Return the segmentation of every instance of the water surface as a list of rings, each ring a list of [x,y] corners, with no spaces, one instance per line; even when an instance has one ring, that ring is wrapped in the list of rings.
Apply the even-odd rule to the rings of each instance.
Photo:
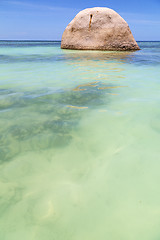
[[[160,186],[160,147],[160,107],[160,42],[139,42],[142,51],[132,52],[116,52],[82,51],[61,50],[59,42],[12,42],[0,41],[0,48],[0,239],[7,240],[107,240],[158,240],[160,236]]]

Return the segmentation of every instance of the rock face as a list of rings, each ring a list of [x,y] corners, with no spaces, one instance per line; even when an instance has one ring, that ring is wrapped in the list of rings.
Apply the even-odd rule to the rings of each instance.
[[[61,44],[61,48],[66,49],[89,50],[111,50],[118,51],[138,50],[140,49],[132,34],[130,29],[126,21],[117,13],[113,10],[108,8],[94,7],[96,8],[89,8],[79,12],[76,16],[69,24],[66,28],[63,34]]]

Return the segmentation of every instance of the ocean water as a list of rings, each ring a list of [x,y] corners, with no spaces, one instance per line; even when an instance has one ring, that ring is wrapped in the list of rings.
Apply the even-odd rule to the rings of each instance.
[[[107,240],[160,240],[160,94],[160,42],[139,42],[142,51],[132,52],[116,52],[82,51],[60,50],[60,42],[12,42],[0,41],[0,48],[0,240]]]

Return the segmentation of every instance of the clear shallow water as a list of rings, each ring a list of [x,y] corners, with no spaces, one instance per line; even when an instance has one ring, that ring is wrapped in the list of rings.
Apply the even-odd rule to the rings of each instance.
[[[160,111],[159,107],[160,99],[160,42],[138,42],[142,50],[137,52],[127,52],[69,51],[60,49],[60,43],[46,42],[4,42],[0,43],[0,239],[7,240],[55,240],[107,240],[158,240],[160,236],[160,190],[159,186],[160,178],[160,120]]]

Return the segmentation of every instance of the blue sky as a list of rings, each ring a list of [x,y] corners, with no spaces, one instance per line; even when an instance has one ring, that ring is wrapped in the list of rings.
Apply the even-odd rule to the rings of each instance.
[[[0,0],[0,40],[60,40],[63,32],[65,28],[68,24],[80,10],[90,7],[100,6],[101,7],[108,7],[113,9],[119,13],[128,23],[136,40],[160,40],[160,0],[136,0],[132,1],[128,0],[82,0],[78,1],[74,0]]]

